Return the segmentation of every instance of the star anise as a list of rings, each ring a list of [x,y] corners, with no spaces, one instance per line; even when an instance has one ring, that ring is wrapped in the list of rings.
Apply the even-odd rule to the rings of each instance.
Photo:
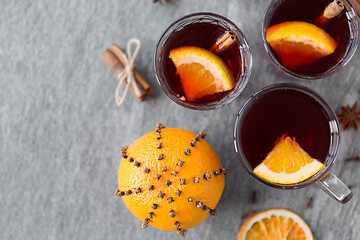
[[[341,106],[341,112],[337,114],[339,121],[343,124],[344,128],[344,130],[346,130],[351,127],[355,129],[356,131],[358,128],[358,123],[360,120],[360,110],[356,107],[358,107],[358,102],[355,102],[351,109],[349,105],[345,107],[346,106]]]

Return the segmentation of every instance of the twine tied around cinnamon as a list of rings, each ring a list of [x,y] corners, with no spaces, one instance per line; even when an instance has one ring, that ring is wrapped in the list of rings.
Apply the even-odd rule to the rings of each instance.
[[[132,86],[134,90],[136,95],[141,95],[140,89],[137,87],[134,75],[134,63],[137,56],[141,47],[141,43],[139,39],[134,38],[129,40],[127,44],[127,54],[122,53],[124,52],[119,52],[125,63],[124,66],[124,71],[123,71],[117,75],[119,82],[116,89],[115,96],[115,100],[117,105],[120,106],[124,101],[126,97],[129,90],[129,86]],[[121,97],[120,96],[121,91],[123,83],[124,85],[125,83],[125,88],[123,93]],[[135,49],[133,53],[132,52],[132,47],[133,43],[135,45]]]

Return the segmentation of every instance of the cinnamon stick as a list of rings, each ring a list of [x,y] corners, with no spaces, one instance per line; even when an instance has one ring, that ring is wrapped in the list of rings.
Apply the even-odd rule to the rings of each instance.
[[[116,56],[113,52],[108,49],[107,49],[102,53],[102,58],[104,61],[114,72],[117,75],[124,71],[124,66]],[[140,102],[145,100],[150,93],[151,95],[152,90],[151,87],[146,91],[142,84],[139,83],[141,82],[137,80],[136,76],[135,75],[135,80],[138,88],[137,92],[131,84],[129,88],[132,93],[136,98]]]
[[[146,95],[150,95],[152,93],[152,89],[150,85],[140,73],[137,69],[138,68],[134,67],[134,76],[135,78],[143,88],[145,90],[146,94]],[[111,44],[110,47],[110,48],[120,61],[124,66],[126,64],[124,60],[119,52],[121,52],[124,54],[125,54],[124,50],[119,47],[119,46],[115,44]]]
[[[342,1],[340,0],[334,0],[333,2],[329,4],[323,12],[323,13],[318,16],[313,22],[316,25],[320,27],[323,27],[327,25],[330,20],[338,15],[343,11],[344,7],[344,5]]]
[[[134,86],[130,85],[129,88],[132,93],[137,99],[139,102],[144,101],[147,97],[149,95],[152,93],[152,89],[150,85],[145,79],[138,71],[135,67],[134,69],[134,75],[136,87],[138,89],[134,89]],[[107,65],[114,71],[116,75],[118,75],[123,71],[124,71],[125,60],[118,54],[116,55],[115,53],[108,49],[107,49],[102,53],[102,58]],[[123,51],[120,47],[116,46],[117,51]],[[119,57],[116,56],[119,55]]]
[[[216,54],[218,54],[224,51],[230,47],[230,46],[236,42],[236,37],[235,33],[231,31],[227,31],[226,33],[222,35],[210,49],[210,51]]]

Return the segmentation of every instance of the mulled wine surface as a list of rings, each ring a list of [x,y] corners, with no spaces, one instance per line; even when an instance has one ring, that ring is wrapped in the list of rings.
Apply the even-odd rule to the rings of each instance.
[[[338,63],[344,56],[347,51],[350,44],[350,31],[348,18],[346,16],[346,8],[339,15],[332,19],[330,21],[323,29],[338,43],[338,45],[334,53],[320,59],[314,63],[302,67],[292,71],[304,75],[315,76],[325,72]],[[320,15],[324,10],[333,0],[286,0],[276,9],[271,18],[269,26],[272,26],[287,21],[302,21],[310,23]],[[276,53],[272,51],[273,55],[278,57]]]
[[[295,137],[300,146],[312,157],[322,162],[325,161],[330,145],[330,132],[329,121],[321,105],[314,99],[306,94],[299,91],[287,89],[280,89],[269,92],[255,100],[245,114],[242,126],[240,126],[242,147],[244,153],[252,168],[254,168],[262,162],[273,148],[277,139],[286,134],[291,137]]]
[[[181,97],[185,95],[178,75],[176,73],[176,68],[170,57],[170,50],[186,46],[197,46],[208,50],[213,46],[217,39],[230,29],[226,29],[222,26],[210,23],[198,23],[189,24],[178,30],[173,32],[169,37],[164,47],[162,60],[164,75],[167,81],[168,86],[175,96]],[[239,43],[237,39],[237,42],[218,55],[228,67],[236,82],[240,78],[242,66],[241,56],[239,48]],[[218,101],[227,95],[232,91],[226,91],[201,98],[193,101],[199,103],[206,103]]]

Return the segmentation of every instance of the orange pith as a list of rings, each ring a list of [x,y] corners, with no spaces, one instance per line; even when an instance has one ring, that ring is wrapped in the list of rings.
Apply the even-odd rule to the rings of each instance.
[[[282,64],[283,65],[291,70],[295,70],[303,66],[313,63],[318,60],[333,53],[337,47],[337,42],[324,30],[311,23],[296,21],[288,21],[275,25],[274,25],[267,29],[266,38],[267,41],[279,57]]]
[[[211,209],[214,209],[221,197],[225,182],[224,178],[224,174],[214,175],[214,172],[222,168],[220,161],[211,146],[202,138],[197,141],[194,147],[189,144],[198,136],[188,131],[172,128],[165,128],[159,133],[153,131],[139,138],[128,148],[126,153],[128,157],[121,160],[118,178],[119,190],[126,191],[128,188],[134,192],[128,196],[124,195],[122,198],[125,204],[133,214],[141,220],[148,218],[150,212],[154,212],[154,217],[150,219],[149,225],[162,230],[171,231],[177,230],[174,226],[175,222],[178,221],[181,229],[185,230],[194,227],[202,222],[210,215],[209,211],[206,211],[197,207],[195,202],[199,201]],[[134,166],[134,162],[129,162],[129,157],[140,163],[139,167]],[[141,188],[141,193],[135,194],[133,188]],[[210,172],[211,178],[206,180],[203,175]],[[175,217],[170,217],[169,213],[172,209],[175,213]],[[200,177],[199,183],[194,183],[194,177]],[[184,161],[182,167],[178,165],[179,160]],[[160,191],[165,194],[163,198],[159,197]],[[180,179],[185,179],[186,184],[181,184]],[[159,154],[164,154],[163,159],[159,160]],[[159,180],[155,179],[156,174],[161,175]],[[148,173],[143,172],[146,167],[150,170]],[[165,185],[167,180],[171,182],[170,186]],[[153,204],[158,204],[157,208],[153,210]],[[155,186],[153,190],[148,190],[151,185]],[[189,149],[191,153],[185,154],[186,149]],[[194,202],[189,202],[188,198],[193,198]],[[162,142],[161,148],[156,147]],[[166,171],[162,171],[165,166],[167,167]],[[173,201],[168,202],[171,196]],[[181,192],[179,197],[178,189]],[[174,176],[173,171],[177,172]],[[157,139],[160,134],[161,138]]]
[[[296,142],[295,138],[291,139],[291,138],[283,134],[277,141],[275,146],[271,152],[267,156],[263,162],[254,169],[254,172],[263,178],[271,182],[279,183],[284,184],[288,184],[297,183],[305,180],[313,175],[319,171],[324,165],[318,161],[310,157],[308,153],[302,149],[300,145]]]
[[[181,83],[182,84],[186,99],[189,101],[193,101],[209,95],[234,89],[235,83],[233,76],[225,63],[218,56],[203,48],[189,46],[170,50],[170,57],[174,63],[177,69],[177,74],[179,75]]]
[[[285,209],[271,209],[256,214],[246,221],[242,227],[239,233],[238,239],[241,240],[313,240],[313,236],[310,229],[306,223],[296,214],[292,212]]]

